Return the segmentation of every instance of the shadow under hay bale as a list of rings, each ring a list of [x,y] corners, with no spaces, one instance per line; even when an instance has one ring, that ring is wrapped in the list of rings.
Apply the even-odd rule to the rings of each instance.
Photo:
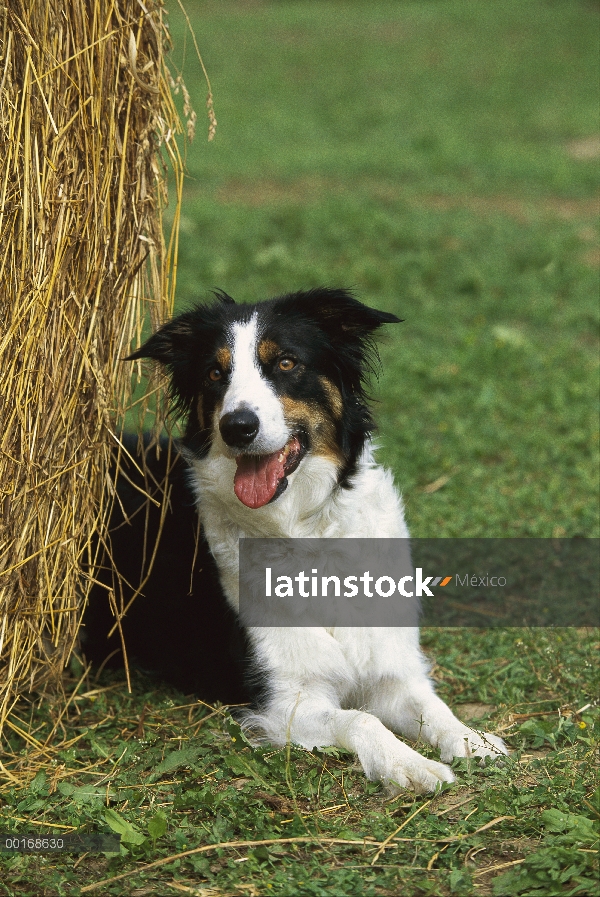
[[[172,312],[178,212],[168,246],[163,239],[162,212],[166,202],[166,162],[174,168],[179,201],[183,173],[174,136],[181,128],[171,93],[172,81],[164,60],[169,44],[161,0],[70,0],[9,0],[0,10],[0,156],[3,161],[0,183],[0,421],[0,725],[14,728],[9,714],[20,693],[49,684],[57,684],[74,645],[85,600],[94,579],[94,547],[103,542],[114,496],[109,475],[115,428],[123,418],[131,396],[131,369],[121,363],[134,339],[137,345],[147,316],[154,328]],[[155,430],[159,429],[162,401],[159,389]]]

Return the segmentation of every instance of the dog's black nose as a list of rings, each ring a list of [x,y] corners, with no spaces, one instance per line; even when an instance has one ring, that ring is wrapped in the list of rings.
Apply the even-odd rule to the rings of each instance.
[[[235,447],[240,447],[247,446],[253,441],[259,430],[260,423],[259,419],[255,413],[248,409],[241,409],[236,411],[225,414],[220,420],[219,427],[223,440],[228,446]]]

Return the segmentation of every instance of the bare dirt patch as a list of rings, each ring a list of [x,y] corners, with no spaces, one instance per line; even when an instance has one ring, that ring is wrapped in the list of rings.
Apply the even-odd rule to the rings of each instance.
[[[510,196],[454,196],[439,195],[418,197],[419,201],[426,206],[443,210],[461,208],[483,215],[499,212],[517,220],[526,221],[534,217],[550,217],[565,220],[586,219],[595,218],[600,211],[600,196],[582,200],[553,197],[541,197],[522,199]]]
[[[268,179],[236,180],[231,180],[215,191],[215,198],[221,203],[247,205],[254,207],[285,204],[306,204],[317,201],[328,193],[348,192],[340,182],[330,179],[315,177],[308,177],[289,182],[280,182]]]
[[[566,147],[568,155],[574,159],[584,161],[592,160],[600,158],[600,135],[593,135],[586,138],[575,140],[568,143]]]
[[[273,205],[298,204],[306,205],[321,201],[329,195],[349,195],[354,192],[363,192],[387,201],[403,201],[411,205],[442,210],[464,209],[483,216],[499,213],[521,221],[527,221],[537,217],[557,218],[563,220],[595,220],[600,212],[600,196],[583,199],[569,199],[550,196],[521,198],[509,195],[498,195],[486,196],[407,193],[400,184],[372,179],[363,179],[352,183],[333,178],[313,176],[287,182],[268,179],[230,180],[214,191],[217,202],[258,207]]]
[[[455,710],[459,718],[466,722],[474,720],[482,719],[494,712],[496,708],[492,705],[481,703],[466,703],[464,704],[455,706]]]
[[[595,269],[600,269],[600,247],[596,247],[585,252],[582,257],[583,262],[588,266]]]

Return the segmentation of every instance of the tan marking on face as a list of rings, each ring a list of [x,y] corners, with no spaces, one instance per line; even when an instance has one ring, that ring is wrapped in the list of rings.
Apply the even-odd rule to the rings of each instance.
[[[273,341],[267,338],[261,341],[258,347],[258,356],[262,364],[267,365],[271,363],[277,356],[281,352],[281,348]]]
[[[224,370],[229,370],[231,366],[231,350],[227,347],[222,347],[217,350],[215,356],[217,361],[220,367]]]
[[[286,422],[292,431],[300,424],[309,434],[312,453],[330,459],[338,466],[342,466],[344,459],[336,440],[335,429],[335,423],[320,405],[293,399],[287,396],[282,396],[281,400],[284,410],[284,414]]]
[[[319,381],[326,394],[335,419],[338,420],[342,417],[343,407],[343,403],[341,393],[334,383],[324,376],[320,376]]]

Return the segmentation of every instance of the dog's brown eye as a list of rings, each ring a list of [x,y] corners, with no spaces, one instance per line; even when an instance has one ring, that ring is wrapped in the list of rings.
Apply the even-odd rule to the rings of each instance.
[[[285,357],[280,360],[278,365],[280,370],[287,372],[292,370],[296,366],[296,362],[291,358]]]
[[[212,381],[216,382],[222,379],[222,372],[220,368],[216,367],[209,371],[209,377]]]

